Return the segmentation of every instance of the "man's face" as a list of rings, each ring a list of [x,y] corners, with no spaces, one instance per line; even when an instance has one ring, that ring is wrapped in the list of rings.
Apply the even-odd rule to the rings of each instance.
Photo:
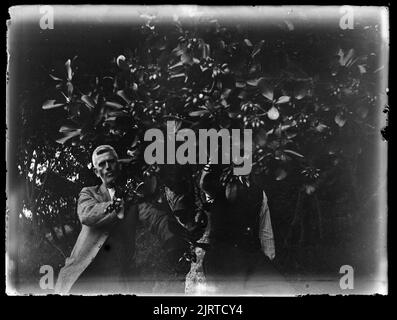
[[[120,168],[117,159],[112,152],[106,152],[97,156],[96,166],[94,168],[95,173],[102,181],[107,187],[113,187],[116,179],[118,177]]]

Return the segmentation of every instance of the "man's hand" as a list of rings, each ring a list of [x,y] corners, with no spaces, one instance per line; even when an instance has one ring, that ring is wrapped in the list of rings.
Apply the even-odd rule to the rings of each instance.
[[[118,215],[117,215],[119,219],[123,219],[124,215],[124,214],[121,210],[123,206],[124,202],[121,198],[117,198],[116,195],[113,199],[111,204],[106,208],[105,213],[108,214],[112,212],[113,211],[118,212]]]

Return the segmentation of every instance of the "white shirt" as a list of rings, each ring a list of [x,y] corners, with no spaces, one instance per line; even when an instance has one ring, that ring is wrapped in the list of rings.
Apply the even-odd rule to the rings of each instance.
[[[263,190],[263,200],[261,208],[261,214],[262,220],[260,224],[259,236],[263,253],[272,261],[275,257],[275,243],[273,233],[272,225],[270,216],[270,212],[268,204],[267,197]]]
[[[110,195],[111,200],[113,200],[115,193],[115,188],[108,188],[108,191]]]

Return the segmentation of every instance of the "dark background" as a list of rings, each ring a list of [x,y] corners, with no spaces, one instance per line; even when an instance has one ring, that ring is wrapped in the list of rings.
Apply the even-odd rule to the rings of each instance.
[[[67,59],[77,56],[86,74],[107,74],[111,69],[110,65],[114,58],[129,48],[140,47],[137,34],[144,20],[137,14],[123,17],[95,14],[90,18],[75,12],[67,17],[55,9],[54,30],[40,30],[38,9],[31,14],[15,18],[9,27],[8,46],[7,139],[7,186],[9,194],[18,194],[22,178],[18,172],[19,150],[24,148],[26,134],[21,114],[27,110],[30,126],[40,128],[44,135],[55,138],[63,120],[57,113],[47,112],[41,108],[43,102],[54,95],[53,83],[48,74],[58,74]],[[369,278],[376,277],[376,271],[385,248],[385,213],[379,207],[380,201],[384,201],[385,181],[382,156],[385,149],[380,133],[383,107],[379,104],[379,109],[369,114],[370,121],[379,131],[364,141],[360,141],[362,152],[357,159],[357,172],[355,186],[341,171],[333,188],[324,189],[319,196],[327,226],[321,244],[316,239],[315,230],[307,229],[309,234],[304,246],[278,250],[278,267],[288,276],[295,276],[312,279],[325,275],[337,278],[340,266],[346,264],[356,266],[356,274]],[[353,48],[361,52],[375,52],[379,58],[377,62],[380,66],[386,49],[378,32],[362,35],[364,26],[380,24],[377,14],[362,14],[355,18],[355,30],[340,31],[337,18],[339,14],[336,7],[334,11],[330,10],[328,18],[313,14],[307,20],[293,19],[294,31],[289,30],[282,17],[257,14],[232,18],[217,17],[225,27],[240,25],[253,43],[262,38],[269,42],[284,41],[288,45],[299,50],[296,60],[309,73],[321,72],[332,55],[334,48]],[[269,181],[265,182],[277,244],[282,244],[296,205],[296,185],[288,181]],[[21,287],[37,284],[39,265],[63,265],[63,257],[50,245],[41,244],[34,257],[25,256],[19,262],[20,270],[18,274]],[[181,278],[171,272],[169,266],[159,266],[155,263],[161,255],[158,241],[142,230],[138,258],[146,275],[177,280],[180,287]],[[23,231],[13,235],[9,229],[9,239],[25,246],[24,252],[29,252],[28,247],[34,245],[28,240],[21,240],[30,233]],[[269,52],[267,57],[269,66],[282,63],[277,53]],[[359,199],[353,197],[354,189],[358,185],[364,189]],[[18,213],[11,204],[8,209],[10,217],[15,217]],[[88,173],[84,180],[95,182],[95,177]],[[304,210],[310,213],[311,202],[304,203]],[[68,251],[73,243],[73,236],[63,250]],[[376,86],[382,87],[380,74]],[[163,28],[169,28],[168,24],[164,22]]]

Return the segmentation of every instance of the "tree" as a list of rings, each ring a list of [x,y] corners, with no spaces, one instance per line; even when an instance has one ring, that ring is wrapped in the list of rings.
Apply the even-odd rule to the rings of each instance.
[[[373,133],[375,128],[371,123],[372,115],[377,112],[376,103],[378,93],[375,88],[378,67],[372,53],[364,48],[343,48],[350,39],[338,39],[338,43],[323,53],[320,47],[335,35],[329,35],[319,40],[314,34],[309,38],[311,53],[289,37],[284,40],[266,41],[262,39],[253,43],[241,30],[222,27],[216,20],[185,26],[179,21],[167,28],[156,26],[153,16],[142,27],[137,41],[141,46],[115,58],[109,75],[89,78],[78,74],[76,59],[65,62],[65,79],[51,75],[63,97],[63,101],[49,100],[43,105],[43,109],[65,108],[68,122],[58,130],[64,134],[59,143],[83,144],[93,141],[115,141],[125,156],[133,157],[143,142],[142,136],[145,131],[153,126],[165,129],[165,120],[176,119],[180,127],[201,128],[253,128],[255,138],[254,173],[274,174],[276,180],[286,179],[291,166],[297,166],[305,181],[305,192],[311,194],[316,188],[316,181],[323,173],[318,162],[337,163],[342,155],[350,157],[355,156],[335,147],[343,140],[360,148],[354,139]],[[323,65],[310,66],[311,60],[320,53],[324,54],[318,60],[324,61]],[[269,54],[279,56],[280,62],[275,66],[268,61]],[[357,34],[364,40],[371,35],[372,29]],[[346,150],[357,154],[346,144]],[[313,149],[321,152],[312,153]]]
[[[38,150],[25,158],[25,176],[29,176],[27,168],[45,163],[46,171],[39,174],[32,180],[37,191],[43,185],[51,167],[51,156],[61,150],[65,157],[50,170],[58,176],[69,178],[82,185],[90,179],[77,176],[89,161],[86,157],[97,143],[112,143],[122,157],[129,184],[134,192],[159,193],[161,167],[144,163],[143,152],[146,146],[143,136],[147,129],[155,127],[165,130],[167,120],[175,120],[179,128],[252,129],[254,137],[253,170],[248,177],[262,185],[289,186],[296,196],[288,199],[290,231],[286,232],[287,243],[294,227],[300,226],[300,237],[313,222],[302,219],[301,201],[306,198],[313,204],[320,240],[325,238],[326,226],[331,217],[325,216],[321,205],[324,195],[335,189],[342,177],[347,176],[351,185],[349,191],[357,203],[370,192],[358,183],[360,161],[377,132],[376,116],[379,112],[380,93],[377,87],[382,68],[378,59],[384,45],[374,24],[362,29],[330,32],[310,31],[297,35],[291,21],[283,25],[277,37],[238,26],[223,25],[215,19],[191,22],[181,19],[172,24],[163,25],[152,16],[133,34],[139,46],[133,46],[112,59],[112,63],[101,67],[97,74],[86,72],[82,61],[77,57],[67,59],[62,70],[48,72],[55,88],[53,97],[43,103],[42,108],[51,118],[64,120],[58,132],[57,146],[43,141],[53,149],[36,161],[26,160],[40,157]],[[40,215],[53,222],[54,211],[60,213],[63,205],[61,200],[51,207],[51,189],[36,192],[44,202]],[[235,190],[239,184],[248,182],[246,178],[232,176],[232,164],[220,179],[231,190]],[[202,166],[192,166],[193,173],[200,172]],[[49,128],[42,128],[50,136],[54,134]]]

